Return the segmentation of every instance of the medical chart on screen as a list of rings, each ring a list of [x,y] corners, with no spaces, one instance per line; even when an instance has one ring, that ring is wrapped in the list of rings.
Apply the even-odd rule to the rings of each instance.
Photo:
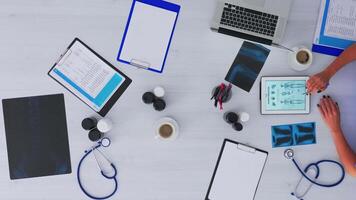
[[[324,34],[327,36],[332,37],[346,39],[356,41],[356,0],[331,0],[329,3],[329,8],[328,10]]]
[[[287,110],[304,110],[306,107],[306,80],[267,80],[266,83],[266,92],[267,96],[266,106],[266,110],[270,111]]]
[[[82,44],[76,41],[72,46],[63,56],[51,74],[57,78],[57,79],[74,93],[79,96],[80,96],[83,101],[98,111],[101,109],[123,82],[126,79],[122,76],[94,54]]]

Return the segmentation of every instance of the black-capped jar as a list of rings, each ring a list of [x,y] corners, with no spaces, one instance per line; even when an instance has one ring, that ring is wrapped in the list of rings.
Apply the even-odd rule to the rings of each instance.
[[[91,130],[95,128],[96,128],[97,122],[98,121],[94,118],[87,118],[83,119],[83,120],[81,124],[84,130]]]
[[[228,112],[224,114],[224,119],[227,123],[232,124],[238,121],[238,115],[236,113],[232,112]]]

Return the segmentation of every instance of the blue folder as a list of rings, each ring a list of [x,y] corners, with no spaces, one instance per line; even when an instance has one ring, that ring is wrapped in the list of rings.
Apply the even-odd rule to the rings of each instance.
[[[120,47],[117,58],[118,61],[135,66],[139,68],[143,68],[154,72],[161,73],[163,72],[164,67],[173,35],[175,28],[178,16],[180,10],[180,6],[172,3],[160,0],[133,0],[133,1],[128,19],[125,30]],[[157,44],[157,46],[162,46],[166,47],[165,52],[158,52],[159,56],[155,56],[155,58],[162,57],[153,62],[157,64],[151,64],[151,61],[149,60],[136,59],[136,57],[129,59],[128,53],[127,53],[125,48],[130,48],[131,52],[135,50],[138,52],[139,56],[145,57],[144,53],[151,54],[155,53],[152,52],[156,45],[152,45],[153,47],[142,46],[142,49],[135,46],[138,44],[132,45],[136,47],[126,47],[125,42],[129,43],[133,41],[132,38],[136,37],[142,40],[150,41],[150,35],[145,33],[140,30],[139,31],[135,36],[130,35],[136,29],[143,29],[141,28],[134,28],[130,29],[130,25],[134,22],[136,26],[141,26],[136,22],[138,21],[132,22],[133,15],[137,15],[136,16],[141,14],[139,22],[144,26],[146,18],[141,17],[149,12],[144,12],[138,13],[138,5],[142,10],[142,5],[146,6],[149,5],[157,9],[150,9],[150,12],[155,11],[163,13],[161,9],[169,12],[173,12],[175,15],[175,19],[170,22],[174,25],[171,27],[161,27],[164,28],[172,28],[170,35],[166,35],[168,38],[162,38],[162,41],[156,41],[158,42],[162,42],[161,44]],[[130,42],[127,42],[128,38],[131,38]],[[147,21],[147,23],[152,23],[152,21]],[[161,29],[155,30],[159,32]],[[147,16],[148,19],[151,16]]]

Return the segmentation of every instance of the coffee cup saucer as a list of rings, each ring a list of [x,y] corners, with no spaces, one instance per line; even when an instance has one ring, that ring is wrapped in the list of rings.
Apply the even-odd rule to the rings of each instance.
[[[159,119],[155,124],[155,138],[164,141],[173,141],[177,139],[179,135],[179,127],[177,122],[172,118],[168,117],[166,117]],[[171,136],[167,138],[163,138],[159,133],[159,130],[162,125],[165,125],[163,124],[168,124],[172,126],[173,130],[172,134]]]
[[[292,69],[296,71],[304,71],[308,69],[311,65],[313,60],[313,56],[311,51],[308,48],[304,47],[295,47],[291,49],[295,52],[289,54],[289,64]],[[307,63],[303,64],[299,63],[296,59],[296,53],[300,51],[304,51],[308,53],[309,57],[309,59]]]

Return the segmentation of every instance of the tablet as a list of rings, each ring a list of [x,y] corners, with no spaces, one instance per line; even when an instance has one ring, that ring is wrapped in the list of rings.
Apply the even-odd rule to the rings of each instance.
[[[310,77],[304,76],[300,77],[262,77],[261,80],[260,92],[261,104],[261,114],[308,114],[310,111],[310,97],[307,93],[306,86],[307,81]]]
[[[67,89],[100,115],[105,116],[119,98],[128,87],[132,81],[125,75],[81,41],[77,38],[75,38],[72,43],[68,46],[66,50],[60,57],[48,73],[50,76]]]

